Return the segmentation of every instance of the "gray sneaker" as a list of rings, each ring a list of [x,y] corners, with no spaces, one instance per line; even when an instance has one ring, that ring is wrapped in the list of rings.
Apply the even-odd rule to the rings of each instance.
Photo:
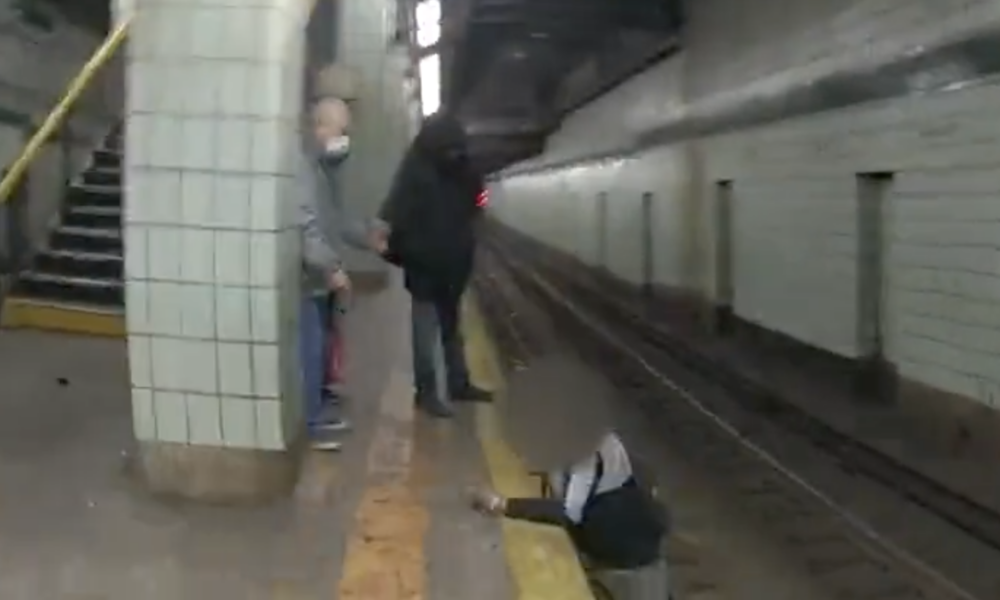
[[[454,411],[450,404],[442,401],[435,397],[428,397],[418,393],[415,397],[415,404],[418,409],[431,416],[437,418],[450,418],[454,416]]]
[[[331,433],[347,431],[352,428],[352,424],[347,419],[341,418],[333,418],[316,425],[312,429],[318,432]]]
[[[323,440],[317,439],[310,441],[310,449],[321,452],[339,452],[342,448],[342,444],[339,442],[331,440]]]

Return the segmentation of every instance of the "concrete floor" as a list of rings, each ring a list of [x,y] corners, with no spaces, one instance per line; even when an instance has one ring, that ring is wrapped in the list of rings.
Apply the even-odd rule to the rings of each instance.
[[[130,477],[127,466],[132,443],[125,342],[16,331],[0,331],[0,596],[5,600],[183,600],[353,598],[369,600],[426,597],[445,600],[511,598],[511,585],[503,557],[500,526],[475,515],[462,504],[465,484],[487,478],[470,415],[442,424],[414,420],[409,390],[406,313],[401,295],[395,292],[359,299],[347,325],[351,348],[348,370],[354,431],[341,455],[310,456],[296,496],[279,505],[260,509],[213,508],[165,502],[148,496]],[[416,449],[396,455],[383,450],[400,447]]]
[[[465,407],[451,423],[414,417],[409,388],[406,311],[399,293],[360,298],[347,323],[351,354],[348,363],[351,415],[357,426],[341,455],[310,455],[296,496],[279,505],[261,509],[212,508],[166,502],[147,496],[127,473],[132,442],[124,342],[26,332],[0,331],[0,594],[2,600],[153,600],[358,599],[504,600],[531,592],[507,563],[512,545],[500,522],[475,516],[463,503],[465,486],[490,480],[477,429],[484,408]],[[626,440],[660,465],[661,486],[669,491],[679,528],[673,548],[675,576],[689,589],[703,589],[702,599],[824,600],[824,590],[789,566],[795,560],[749,520],[718,486],[669,454],[638,413],[626,410],[621,419]]]

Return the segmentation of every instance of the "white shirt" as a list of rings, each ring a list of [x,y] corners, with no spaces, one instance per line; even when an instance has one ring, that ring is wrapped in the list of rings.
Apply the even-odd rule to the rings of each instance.
[[[632,466],[627,451],[619,438],[613,433],[609,433],[602,439],[594,453],[574,465],[565,473],[555,479],[557,495],[562,495],[565,515],[574,523],[580,523],[592,490],[595,496],[620,488],[633,476]],[[598,467],[598,455],[603,464],[600,480],[595,483]],[[565,491],[561,489],[563,481],[568,481]]]

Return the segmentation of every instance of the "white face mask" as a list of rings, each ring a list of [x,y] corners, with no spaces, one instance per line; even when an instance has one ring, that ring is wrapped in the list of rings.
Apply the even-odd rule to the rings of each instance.
[[[349,153],[350,145],[350,138],[346,135],[333,138],[326,143],[325,150],[326,155],[330,157],[344,157]]]

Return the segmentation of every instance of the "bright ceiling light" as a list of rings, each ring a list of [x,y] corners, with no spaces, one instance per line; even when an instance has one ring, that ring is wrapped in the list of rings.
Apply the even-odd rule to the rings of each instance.
[[[439,110],[441,101],[440,74],[441,70],[440,55],[435,53],[421,58],[419,62],[419,69],[421,109],[424,117],[430,116]]]
[[[416,27],[417,25],[416,36],[417,42],[420,47],[428,47],[435,44],[440,40],[441,34],[441,9],[440,0],[423,0],[417,4],[415,9]]]

